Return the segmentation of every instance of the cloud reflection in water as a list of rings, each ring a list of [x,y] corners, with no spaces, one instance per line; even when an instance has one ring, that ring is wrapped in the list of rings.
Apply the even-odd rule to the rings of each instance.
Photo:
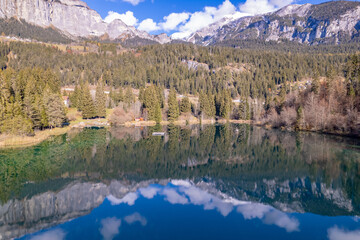
[[[115,236],[119,234],[119,229],[121,225],[121,220],[117,218],[113,217],[114,218],[108,218],[101,220],[101,223],[102,227],[100,228],[100,232],[103,237],[104,240],[110,240],[114,239]]]
[[[65,239],[66,233],[61,229],[54,229],[56,230],[51,230],[34,236],[34,237],[31,238],[31,240],[50,240],[48,239],[55,240],[61,240]]]
[[[277,226],[284,229],[288,232],[292,232],[299,231],[300,222],[296,218],[273,208],[269,206],[257,203],[245,202],[234,199],[217,191],[199,188],[199,187],[188,181],[178,180],[174,180],[166,186],[151,185],[145,188],[141,188],[136,192],[127,194],[123,199],[118,199],[113,196],[109,196],[108,199],[112,205],[117,205],[123,203],[133,206],[140,195],[147,199],[151,199],[158,195],[164,197],[164,200],[172,204],[178,204],[185,205],[190,204],[199,206],[203,206],[203,210],[217,210],[222,216],[227,217],[235,208],[238,213],[243,215],[244,219],[248,220],[257,219],[261,220],[264,224]],[[138,220],[141,224],[146,225],[143,220],[139,219]]]
[[[331,240],[359,240],[360,238],[360,230],[352,231],[347,231],[343,229],[341,229],[336,226],[334,227],[329,229],[328,232],[328,239]]]

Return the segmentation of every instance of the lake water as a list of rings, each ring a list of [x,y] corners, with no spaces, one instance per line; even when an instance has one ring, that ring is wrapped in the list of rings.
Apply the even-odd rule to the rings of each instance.
[[[76,130],[65,135],[57,137],[33,147],[17,150],[0,150],[0,239],[60,240],[65,239],[220,239],[284,239],[355,240],[360,238],[360,141],[356,139],[306,133],[291,133],[248,126],[231,124],[218,126],[164,127],[97,129]],[[165,136],[152,136],[152,132],[166,131]]]

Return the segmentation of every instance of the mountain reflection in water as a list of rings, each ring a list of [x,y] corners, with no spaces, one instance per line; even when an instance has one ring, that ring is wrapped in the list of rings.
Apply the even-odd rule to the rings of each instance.
[[[360,161],[359,140],[315,134],[295,134],[241,125],[219,125],[221,126],[190,127],[116,128],[109,131],[87,129],[58,137],[34,147],[18,150],[2,150],[0,156],[0,239],[21,237],[25,239],[218,239],[270,239],[360,239],[359,213],[360,209]],[[152,131],[167,131],[166,137],[152,137]]]

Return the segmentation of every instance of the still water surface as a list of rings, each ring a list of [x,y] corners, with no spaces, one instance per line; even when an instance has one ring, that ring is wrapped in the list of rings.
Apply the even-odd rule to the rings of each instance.
[[[353,240],[360,239],[360,157],[360,141],[356,139],[305,133],[297,134],[241,125],[221,125],[217,126],[168,127],[96,129],[78,130],[45,142],[37,146],[18,150],[0,150],[0,239],[96,239],[280,239],[304,239]],[[164,137],[151,136],[154,131],[167,131]]]

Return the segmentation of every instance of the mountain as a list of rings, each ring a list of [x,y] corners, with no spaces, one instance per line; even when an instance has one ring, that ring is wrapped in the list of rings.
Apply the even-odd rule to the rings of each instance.
[[[261,15],[238,18],[238,16],[224,18],[194,33],[184,41],[202,45],[225,45],[238,46],[241,41],[247,40],[283,42],[288,41],[309,45],[324,44],[335,44],[360,41],[360,2],[344,1],[334,1],[315,5],[310,4],[300,5],[289,5],[275,12]],[[127,25],[122,21],[117,19],[109,23],[104,21],[96,11],[89,8],[87,4],[79,0],[0,0],[0,30],[6,35],[10,35],[42,41],[50,41],[65,42],[82,38],[104,39],[123,43],[127,46],[134,46],[152,44],[163,44],[173,42],[166,34],[154,35]]]
[[[342,1],[333,1],[315,5],[310,4],[300,5],[289,5],[275,12],[262,15],[252,16],[240,18],[229,22],[229,19],[223,19],[219,22],[213,24],[193,34],[187,41],[203,45],[208,45],[219,44],[236,46],[237,41],[248,40],[275,41],[276,42],[289,41],[312,45],[329,43],[330,44],[335,44],[358,41],[360,40],[360,2]]]
[[[147,32],[137,30],[135,27],[125,25],[125,23],[118,19],[109,23],[105,22],[97,12],[89,8],[87,4],[79,0],[0,0],[0,18],[6,20],[14,18],[39,27],[56,29],[62,34],[74,39],[81,37],[86,38],[108,36],[110,40],[138,38],[145,39],[161,43],[170,42],[170,38],[165,39],[163,38],[160,39],[147,33]]]

